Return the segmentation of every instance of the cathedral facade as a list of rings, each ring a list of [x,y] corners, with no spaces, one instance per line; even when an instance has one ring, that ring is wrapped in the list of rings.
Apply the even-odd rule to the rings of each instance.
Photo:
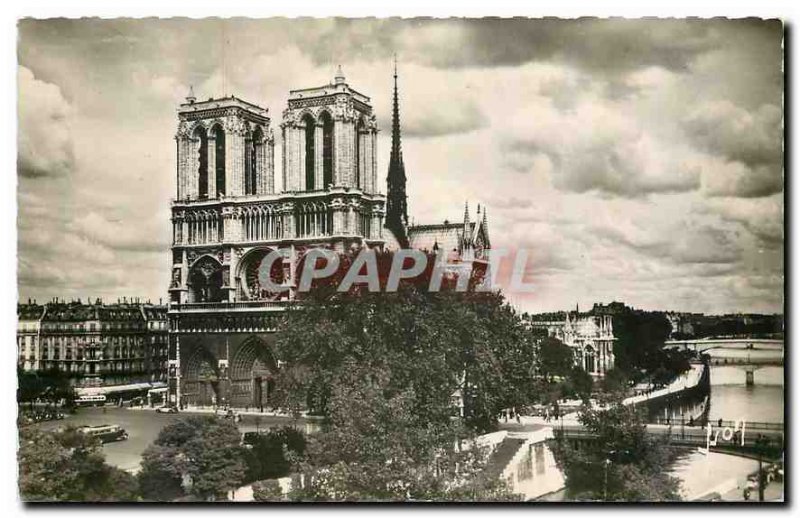
[[[579,310],[531,316],[530,326],[558,339],[572,349],[575,365],[582,368],[595,378],[601,378],[615,366],[614,343],[617,340],[614,335],[612,314],[602,311],[603,306],[597,305],[589,313],[580,313]]]
[[[274,139],[269,110],[233,97],[197,101],[192,92],[178,109],[177,152],[177,196],[172,205],[173,244],[169,318],[171,338],[169,368],[170,402],[180,405],[225,405],[262,408],[269,405],[280,360],[272,349],[279,314],[294,296],[296,269],[309,249],[324,248],[340,252],[364,247],[379,250],[405,248],[425,233],[421,228],[407,228],[405,173],[402,160],[396,72],[388,196],[380,192],[377,171],[377,125],[370,98],[350,87],[340,69],[332,83],[323,86],[290,91],[280,126],[282,190],[275,189]],[[435,239],[430,248],[453,246],[452,262],[481,260],[489,244],[485,218],[442,230],[441,242]],[[263,273],[262,262],[273,251],[281,252],[282,260]],[[268,291],[259,280],[265,275],[286,289],[276,292]]]

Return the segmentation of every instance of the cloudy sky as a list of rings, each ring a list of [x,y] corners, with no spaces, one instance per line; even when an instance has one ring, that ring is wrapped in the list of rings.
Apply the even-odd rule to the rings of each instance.
[[[276,131],[290,89],[326,84],[340,63],[351,86],[371,97],[382,129],[379,141],[379,173],[384,179],[388,161],[392,54],[397,53],[400,72],[404,155],[408,177],[410,216],[419,224],[461,219],[465,200],[487,207],[493,247],[530,249],[528,276],[536,291],[511,297],[524,310],[543,311],[621,300],[636,307],[711,312],[781,312],[783,303],[782,28],[777,21],[473,20],[92,20],[23,21],[19,25],[18,273],[20,298],[139,296],[155,300],[165,295],[169,274],[169,202],[174,193],[176,107],[192,84],[199,99],[232,94],[270,109]]]

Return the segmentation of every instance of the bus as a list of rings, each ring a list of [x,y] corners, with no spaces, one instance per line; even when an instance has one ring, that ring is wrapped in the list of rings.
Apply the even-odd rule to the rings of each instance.
[[[100,425],[98,426],[85,426],[78,428],[78,431],[87,435],[98,438],[102,444],[104,443],[120,441],[128,439],[128,434],[124,429],[117,425]]]
[[[107,399],[105,395],[82,395],[75,399],[75,403],[79,406],[101,406],[105,405]]]

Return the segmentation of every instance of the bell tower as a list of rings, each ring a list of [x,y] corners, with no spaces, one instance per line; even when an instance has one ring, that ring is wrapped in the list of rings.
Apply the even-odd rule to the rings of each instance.
[[[251,195],[270,194],[274,192],[274,143],[268,110],[233,97],[198,102],[192,90],[178,109],[179,124],[176,136],[178,161],[177,200],[208,200]]]
[[[369,98],[349,86],[340,66],[333,82],[324,86],[290,91],[287,109],[283,112],[282,132],[283,140],[283,178],[284,190],[288,192],[323,191],[335,186],[359,190],[366,194],[377,194],[377,124]]]

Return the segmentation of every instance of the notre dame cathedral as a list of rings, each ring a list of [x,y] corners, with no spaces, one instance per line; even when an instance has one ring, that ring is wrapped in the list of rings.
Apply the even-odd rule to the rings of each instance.
[[[278,315],[294,295],[295,270],[307,249],[322,247],[340,251],[364,247],[387,250],[409,247],[447,254],[448,262],[466,264],[486,260],[485,251],[490,248],[486,210],[472,221],[466,208],[463,222],[409,226],[406,203],[406,176],[402,157],[397,72],[394,76],[391,152],[386,195],[380,192],[377,171],[377,125],[370,98],[349,86],[340,68],[332,84],[290,91],[280,126],[282,190],[275,189],[274,139],[269,110],[234,97],[198,101],[192,92],[178,108],[177,153],[177,195],[172,204],[173,243],[171,247],[169,401],[179,405],[224,405],[261,408],[269,407],[274,375],[281,364],[272,351]],[[269,277],[288,289],[276,294],[259,286],[260,263],[272,250],[280,250],[284,261],[273,264]]]

